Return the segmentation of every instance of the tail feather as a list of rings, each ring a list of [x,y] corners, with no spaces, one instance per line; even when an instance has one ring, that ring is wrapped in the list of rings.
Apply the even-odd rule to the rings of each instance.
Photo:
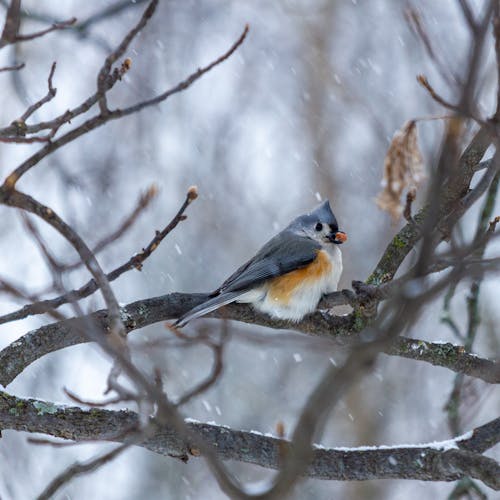
[[[183,327],[190,321],[209,313],[223,306],[233,302],[244,293],[240,291],[240,292],[225,293],[208,300],[190,310],[178,319],[173,325],[177,327]]]

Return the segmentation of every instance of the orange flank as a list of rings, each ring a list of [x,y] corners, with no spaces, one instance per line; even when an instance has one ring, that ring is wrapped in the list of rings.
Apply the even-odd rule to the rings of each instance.
[[[302,268],[290,272],[278,277],[271,279],[269,283],[268,294],[270,299],[284,304],[288,304],[294,293],[304,285],[313,283],[319,280],[332,270],[332,265],[327,252],[323,250],[318,250],[316,259],[308,265]]]

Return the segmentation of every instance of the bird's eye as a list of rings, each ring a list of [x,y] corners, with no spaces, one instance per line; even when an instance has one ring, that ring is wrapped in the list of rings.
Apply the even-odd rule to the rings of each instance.
[[[315,227],[315,230],[319,232],[322,231],[323,228],[323,224],[319,222],[318,222]]]

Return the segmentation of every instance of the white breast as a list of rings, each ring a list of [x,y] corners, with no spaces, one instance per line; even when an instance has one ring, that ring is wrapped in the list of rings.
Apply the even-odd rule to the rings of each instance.
[[[325,290],[322,294],[331,293],[337,290],[338,283],[343,269],[342,262],[342,255],[340,250],[339,245],[334,244],[328,246],[326,250],[330,257],[332,268],[330,275],[326,281],[327,281]]]
[[[255,308],[276,318],[294,321],[299,321],[307,314],[316,310],[318,303],[323,295],[329,293],[336,291],[342,271],[342,257],[340,249],[338,245],[329,245],[325,249],[330,259],[331,265],[331,272],[313,284],[309,283],[303,287],[298,287],[293,295],[287,304],[282,303],[272,299],[267,292],[267,288],[265,284],[239,297],[238,302],[252,303]]]

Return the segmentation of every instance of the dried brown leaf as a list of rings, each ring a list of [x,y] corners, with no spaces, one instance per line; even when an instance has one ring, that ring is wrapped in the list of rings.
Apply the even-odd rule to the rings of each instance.
[[[413,197],[418,186],[424,178],[424,168],[422,155],[419,149],[416,122],[412,120],[406,123],[401,130],[396,132],[387,152],[384,163],[384,174],[382,182],[383,189],[377,198],[377,204],[381,209],[386,211],[391,215],[393,222],[397,221],[403,212],[405,205],[402,200],[404,191],[411,192]]]

